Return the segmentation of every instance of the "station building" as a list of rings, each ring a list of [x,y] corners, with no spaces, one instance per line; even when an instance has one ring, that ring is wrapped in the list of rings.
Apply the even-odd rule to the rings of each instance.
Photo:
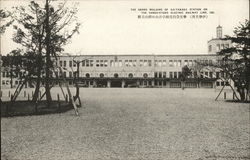
[[[66,79],[69,85],[73,85],[74,77],[79,77],[78,82],[80,86],[85,87],[140,87],[179,88],[183,85],[187,88],[197,88],[201,87],[206,88],[215,88],[223,85],[224,81],[222,81],[218,78],[225,76],[220,73],[220,70],[208,67],[200,68],[195,68],[197,63],[197,62],[211,64],[218,60],[216,53],[223,49],[232,45],[230,41],[222,39],[222,27],[218,26],[216,29],[216,37],[208,41],[208,53],[206,54],[161,55],[157,54],[152,54],[142,55],[138,54],[124,55],[120,54],[116,55],[100,55],[60,56],[60,59],[54,63],[63,68],[63,72],[57,71],[51,73],[51,83],[58,85],[59,80]],[[192,69],[192,75],[188,77],[184,84],[181,81],[180,76],[182,69],[185,65]],[[3,87],[10,87],[10,80],[8,71],[2,69],[1,75],[2,73],[1,83]],[[20,83],[17,78],[11,81],[14,86]],[[75,62],[79,63],[79,75],[77,75],[77,65]]]

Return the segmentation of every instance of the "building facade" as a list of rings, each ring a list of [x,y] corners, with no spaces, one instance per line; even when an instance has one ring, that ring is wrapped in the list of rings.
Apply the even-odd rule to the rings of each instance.
[[[195,67],[197,61],[199,61],[212,64],[216,59],[216,55],[209,55],[204,55],[87,55],[74,57],[74,61],[80,62],[79,68],[79,80],[82,85],[88,87],[166,87],[177,88],[181,87],[180,75],[182,71],[182,67],[186,65],[190,68]],[[199,71],[193,71],[192,75],[188,78],[188,82],[186,82],[185,87],[190,87],[195,88],[200,86],[202,87],[211,88],[215,87],[216,71],[212,72],[213,71],[207,69],[203,69]],[[69,83],[69,84],[73,84],[74,77],[78,77],[77,75],[77,66],[72,59],[67,56],[62,56],[58,62],[60,67],[64,68],[63,73],[55,72],[53,76],[55,78],[57,73],[61,77],[65,77]]]

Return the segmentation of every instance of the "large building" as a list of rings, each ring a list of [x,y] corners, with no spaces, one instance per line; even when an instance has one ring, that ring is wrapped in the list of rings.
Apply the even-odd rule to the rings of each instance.
[[[180,88],[182,84],[186,87],[193,88],[199,87],[212,88],[223,85],[223,81],[217,79],[222,76],[220,70],[212,69],[208,67],[202,68],[197,68],[197,62],[211,64],[219,59],[215,53],[226,47],[231,47],[231,42],[222,39],[222,27],[218,26],[216,30],[217,34],[217,38],[212,38],[208,43],[208,54],[192,55],[194,54],[174,55],[159,55],[155,54],[141,55],[92,55],[70,56],[61,56],[59,60],[54,63],[63,68],[63,72],[56,71],[52,73],[51,83],[58,85],[59,80],[66,79],[69,85],[73,85],[73,80],[77,73],[77,64],[74,62],[79,62],[79,85],[87,87],[163,87]],[[3,88],[10,87],[10,75],[8,70],[2,68],[2,76],[1,83]],[[182,69],[185,65],[192,69],[192,75],[187,79],[185,83],[181,82],[180,76]],[[17,79],[12,80],[12,85],[15,86],[21,82]]]

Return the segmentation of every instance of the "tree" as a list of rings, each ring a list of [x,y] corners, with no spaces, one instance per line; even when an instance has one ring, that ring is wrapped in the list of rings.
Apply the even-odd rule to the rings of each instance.
[[[186,88],[185,87],[185,82],[188,77],[192,74],[191,69],[186,65],[182,67],[182,71],[180,75],[182,89]]]
[[[32,62],[37,64],[30,68],[36,72],[29,71],[30,75],[36,79],[36,88],[34,94],[33,101],[37,101],[41,81],[42,79],[41,77],[42,73],[45,73],[45,81],[46,99],[49,106],[51,98],[50,90],[52,86],[50,84],[51,73],[53,72],[55,66],[53,62],[58,60],[58,53],[63,52],[63,46],[67,44],[74,34],[77,33],[80,25],[77,21],[77,17],[74,15],[78,12],[76,7],[71,8],[65,7],[65,3],[61,3],[55,7],[51,5],[51,1],[46,0],[45,8],[41,7],[39,4],[34,1],[31,1],[29,7],[16,7],[13,17],[19,25],[14,25],[15,33],[13,38],[14,42],[22,45],[25,49],[23,55],[28,55],[28,57],[33,57]]]
[[[232,47],[224,49],[217,53],[220,57],[221,55],[221,61],[217,65],[217,67],[221,68],[221,71],[225,73],[234,83],[237,89],[236,89],[240,96],[241,101],[243,101],[247,100],[247,96],[249,96],[250,82],[250,24],[248,19],[244,23],[234,29],[234,36],[227,36],[224,39],[233,41],[232,42]]]
[[[13,22],[13,20],[8,20],[8,19],[11,15],[11,13],[7,11],[5,11],[2,9],[0,9],[0,25],[1,23],[0,28],[0,34],[3,34],[5,32],[6,28],[10,26]]]

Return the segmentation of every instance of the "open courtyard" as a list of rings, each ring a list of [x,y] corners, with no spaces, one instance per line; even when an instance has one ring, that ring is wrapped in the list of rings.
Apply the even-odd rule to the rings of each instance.
[[[81,88],[80,93],[83,107],[79,108],[80,116],[74,116],[74,109],[65,113],[36,116],[1,118],[1,159],[11,160],[15,159],[20,160],[25,160],[29,159],[36,160],[44,159],[59,160],[63,159],[68,160],[74,159],[89,160],[108,160],[112,159],[123,160],[229,160],[227,159],[237,160],[250,159],[250,112],[249,103],[239,103],[227,102],[223,100],[223,94],[217,101],[213,101],[219,93],[213,89],[193,89],[147,88]],[[58,88],[52,90],[55,98],[60,91]],[[3,90],[3,98],[7,99],[7,91]],[[228,95],[232,100],[232,93]]]

